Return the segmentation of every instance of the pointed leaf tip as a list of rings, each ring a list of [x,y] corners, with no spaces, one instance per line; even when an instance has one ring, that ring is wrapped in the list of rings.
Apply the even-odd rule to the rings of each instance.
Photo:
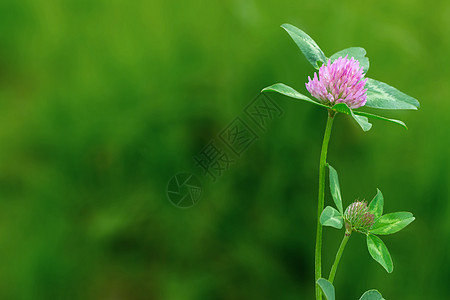
[[[307,34],[298,28],[290,24],[285,23],[280,26],[285,29],[297,45],[307,59],[313,66],[314,68],[319,69],[318,61],[324,63],[327,61],[326,57],[323,52],[314,40]]]
[[[295,99],[303,100],[308,102],[322,107],[329,108],[329,107],[316,101],[315,101],[307,96],[300,93],[291,87],[286,85],[282,83],[277,83],[262,89],[262,92],[276,92]]]
[[[371,233],[381,235],[386,235],[395,233],[400,231],[403,229],[415,220],[412,213],[408,212],[396,212],[394,213],[390,213],[382,216],[376,220],[373,226],[370,231]]]
[[[342,198],[340,188],[338,176],[337,172],[331,165],[327,164],[329,169],[329,174],[330,188],[333,199],[336,206],[341,214],[343,214]]]
[[[367,247],[370,254],[372,258],[380,264],[388,273],[392,273],[393,271],[393,264],[392,259],[389,252],[387,248],[383,242],[380,238],[374,235],[368,233],[367,238]]]
[[[374,214],[374,218],[375,220],[383,214],[384,198],[382,193],[377,187],[377,193],[369,205],[369,209],[370,213]]]
[[[378,81],[374,79],[368,78],[367,82],[365,87],[368,89],[367,94],[367,101],[365,106],[374,108],[387,109],[409,109],[416,110],[421,106],[418,100],[383,82]]]
[[[356,111],[355,109],[354,114],[367,117],[369,118],[381,120],[393,123],[401,126],[407,130],[408,128],[405,123],[399,120],[393,119],[388,118],[365,112],[361,111]]]

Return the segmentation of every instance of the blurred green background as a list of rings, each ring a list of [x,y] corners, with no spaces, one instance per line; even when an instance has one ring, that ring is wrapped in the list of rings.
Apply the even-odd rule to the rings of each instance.
[[[284,110],[284,116],[273,120],[265,133],[214,183],[194,164],[193,156],[237,116],[263,87],[281,81],[305,93],[304,83],[314,70],[280,25],[285,22],[293,24],[310,34],[328,55],[353,45],[366,48],[371,64],[368,76],[388,83],[420,100],[422,107],[417,111],[387,111],[386,115],[406,121],[408,132],[397,125],[374,120],[372,130],[365,134],[349,117],[338,116],[333,129],[328,160],[338,171],[345,205],[358,198],[370,200],[380,187],[385,197],[385,212],[412,211],[417,219],[401,233],[383,238],[393,257],[395,269],[391,275],[369,257],[362,234],[352,237],[343,256],[335,283],[338,299],[357,299],[367,289],[378,288],[386,299],[450,299],[449,117],[450,103],[450,2],[409,0],[389,1],[241,1],[237,0],[217,1],[109,1],[1,0],[0,11],[0,299],[313,299],[313,261],[319,152],[326,118],[325,110],[280,96],[271,95]],[[195,172],[202,182],[203,196],[196,206],[185,210],[176,208],[166,199],[167,180],[180,171]],[[343,232],[324,228],[324,274],[328,274]],[[325,204],[332,203],[328,190]]]

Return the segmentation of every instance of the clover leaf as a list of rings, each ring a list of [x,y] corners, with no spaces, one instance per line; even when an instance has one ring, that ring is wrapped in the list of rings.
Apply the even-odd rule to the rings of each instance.
[[[377,235],[387,235],[399,232],[416,219],[411,212],[396,212],[383,215],[384,199],[382,192],[378,189],[376,194],[368,206],[365,201],[356,201],[349,205],[344,213],[342,206],[342,197],[337,172],[331,165],[327,164],[329,171],[329,181],[331,194],[337,209],[330,206],[326,207],[321,214],[320,219],[321,225],[341,229],[344,223],[349,235],[353,231],[364,233],[367,237],[367,248],[372,258],[383,266],[389,274],[393,271],[393,263],[389,252],[386,246],[383,242]]]
[[[351,116],[359,125],[365,131],[371,130],[372,124],[368,122],[368,118],[385,121],[399,125],[406,129],[408,128],[405,123],[401,121],[358,110],[359,107],[367,107],[381,109],[418,109],[420,106],[419,102],[414,98],[383,82],[368,77],[364,87],[367,89],[365,103],[361,100],[359,104],[355,104],[351,101],[345,104],[345,99],[339,99],[342,103],[334,103],[338,98],[330,100],[322,92],[321,97],[322,101],[311,98],[297,91],[293,88],[281,83],[274,84],[263,89],[262,92],[276,92],[287,96],[293,98],[306,101],[313,104],[326,108],[335,113],[340,112]],[[366,56],[366,49],[359,47],[351,47],[337,52],[328,58],[314,40],[307,34],[298,28],[290,24],[280,25],[290,36],[313,67],[319,70],[319,64],[327,64],[328,60],[335,62],[343,57],[355,59],[362,69],[365,76],[369,68],[369,60]],[[336,97],[344,97],[342,93],[335,93]],[[359,87],[359,92],[361,92],[361,87]]]

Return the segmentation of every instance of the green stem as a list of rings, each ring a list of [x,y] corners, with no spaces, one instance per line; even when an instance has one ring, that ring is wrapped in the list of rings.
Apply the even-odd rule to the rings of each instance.
[[[333,283],[335,277],[336,271],[340,261],[342,254],[349,239],[351,233],[346,232],[338,250],[336,257],[331,269],[328,281],[332,283]]]
[[[325,132],[323,140],[321,154],[320,158],[319,179],[318,207],[317,216],[317,229],[315,251],[315,282],[321,278],[321,267],[322,233],[322,226],[320,223],[320,216],[324,208],[325,181],[326,167],[326,162],[329,139],[330,139],[331,131],[335,113],[334,111],[328,110],[328,117]],[[322,300],[322,292],[319,286],[316,283],[316,300]]]

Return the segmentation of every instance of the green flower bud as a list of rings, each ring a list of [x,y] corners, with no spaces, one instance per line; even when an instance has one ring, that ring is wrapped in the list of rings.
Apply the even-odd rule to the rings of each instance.
[[[366,202],[362,201],[356,201],[348,206],[344,213],[344,219],[346,224],[346,228],[348,235],[353,231],[358,231],[366,233],[371,229],[374,223],[374,215],[370,213]]]

